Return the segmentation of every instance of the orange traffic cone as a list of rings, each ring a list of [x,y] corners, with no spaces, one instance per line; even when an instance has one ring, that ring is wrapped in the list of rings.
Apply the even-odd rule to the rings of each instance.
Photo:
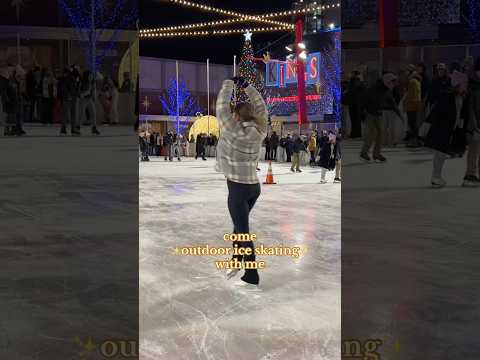
[[[266,181],[262,184],[276,184],[276,182],[274,182],[272,168],[272,164],[270,160],[268,170],[266,178]]]

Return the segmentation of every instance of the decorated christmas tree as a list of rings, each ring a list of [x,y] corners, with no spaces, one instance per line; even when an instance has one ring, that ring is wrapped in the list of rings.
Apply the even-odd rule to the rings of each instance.
[[[264,88],[262,79],[257,75],[256,64],[254,58],[254,53],[252,44],[251,39],[252,34],[249,32],[243,35],[245,36],[245,42],[243,47],[242,54],[239,66],[238,76],[243,77],[248,83],[252,85],[262,94]],[[248,98],[244,91],[245,90],[237,89],[237,102],[247,102]]]

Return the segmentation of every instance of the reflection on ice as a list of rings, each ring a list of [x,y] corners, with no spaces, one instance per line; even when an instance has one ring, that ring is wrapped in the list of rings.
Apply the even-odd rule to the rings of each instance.
[[[258,260],[266,261],[266,268],[260,272],[262,293],[235,290],[226,278],[224,272],[215,270],[215,260],[226,260],[221,256],[173,256],[174,247],[199,246],[226,247],[223,234],[230,232],[232,227],[226,204],[227,192],[223,176],[212,171],[213,161],[196,162],[189,159],[181,162],[167,163],[154,158],[148,163],[140,163],[140,323],[141,355],[148,359],[207,359],[211,360],[302,359],[340,359],[340,185],[331,183],[320,186],[320,170],[306,168],[302,174],[292,174],[287,166],[272,164],[277,185],[262,186],[262,193],[252,213],[251,228],[257,235],[256,246],[300,247],[300,257],[286,256],[259,256]],[[261,164],[260,179],[265,177],[267,167]]]

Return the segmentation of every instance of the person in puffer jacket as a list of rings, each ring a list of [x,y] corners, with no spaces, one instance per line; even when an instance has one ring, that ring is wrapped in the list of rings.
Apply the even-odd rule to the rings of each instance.
[[[249,215],[261,192],[256,169],[263,141],[267,133],[267,110],[264,100],[257,90],[242,78],[235,78],[224,81],[217,100],[216,112],[220,127],[220,136],[218,141],[216,159],[216,170],[222,172],[226,178],[228,190],[228,208],[233,224],[233,234],[250,234]],[[251,255],[234,255],[233,260],[251,264],[255,262],[255,254],[253,241],[233,241],[233,248],[251,248]],[[259,283],[258,269],[245,267],[245,273],[237,285],[245,287],[256,288]],[[236,86],[237,91],[243,89],[251,102],[237,104],[232,112],[231,101]],[[239,267],[227,270],[227,278],[231,278],[239,272]]]

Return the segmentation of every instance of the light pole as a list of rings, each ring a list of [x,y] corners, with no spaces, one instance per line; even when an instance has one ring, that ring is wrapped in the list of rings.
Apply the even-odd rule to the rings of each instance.
[[[298,45],[303,43],[303,30],[304,18],[298,18],[295,23],[295,43],[296,59],[297,77],[298,99],[298,116],[299,132],[302,124],[308,123],[306,105],[305,82],[305,64],[302,58],[302,53],[305,54],[303,49]]]

